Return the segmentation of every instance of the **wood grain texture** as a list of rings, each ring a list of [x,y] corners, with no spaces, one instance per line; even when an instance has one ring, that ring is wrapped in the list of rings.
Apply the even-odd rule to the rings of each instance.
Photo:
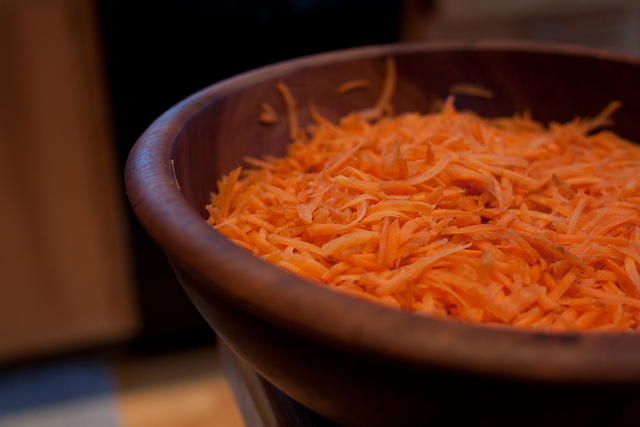
[[[494,99],[456,96],[456,107],[472,109],[484,116],[508,115],[526,110],[543,122],[595,115],[614,98],[625,106],[616,116],[616,131],[629,139],[640,140],[640,83],[640,58],[567,46],[501,42],[380,45],[284,62],[213,85],[172,108],[144,133],[129,157],[125,176],[130,202],[145,228],[168,254],[178,276],[195,305],[220,336],[261,377],[317,413],[343,425],[423,425],[427,420],[437,425],[473,422],[482,425],[522,424],[535,426],[552,419],[557,423],[603,417],[614,424],[638,415],[640,386],[640,336],[632,335],[547,334],[464,325],[396,311],[345,296],[307,282],[261,261],[212,230],[204,222],[204,207],[218,177],[241,163],[244,155],[281,154],[288,140],[286,124],[264,125],[257,121],[262,100],[281,107],[274,85],[283,80],[298,100],[298,110],[303,126],[308,121],[306,98],[311,97],[322,113],[333,120],[351,110],[373,105],[383,80],[385,56],[395,56],[399,81],[392,101],[396,111],[429,111],[433,102],[446,97],[452,84],[475,83],[494,91]],[[332,88],[354,77],[371,80],[371,91],[357,91],[340,98]],[[617,419],[606,418],[616,408]],[[495,412],[495,402],[500,401],[500,412]],[[170,162],[175,161],[175,178]]]
[[[0,6],[0,105],[0,196],[3,206],[0,210],[0,270],[2,274],[0,293],[0,361],[37,356],[130,338],[137,328],[135,300],[129,271],[120,185],[113,150],[115,146],[111,133],[97,35],[90,2],[71,0],[49,0],[34,2],[17,2]]]

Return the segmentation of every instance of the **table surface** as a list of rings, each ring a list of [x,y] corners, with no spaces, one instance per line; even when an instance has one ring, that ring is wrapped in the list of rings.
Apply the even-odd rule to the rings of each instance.
[[[41,427],[64,426],[119,427],[242,427],[247,426],[240,411],[221,365],[217,347],[213,344],[177,349],[165,352],[112,354],[99,352],[30,362],[18,365],[0,367],[0,427]]]

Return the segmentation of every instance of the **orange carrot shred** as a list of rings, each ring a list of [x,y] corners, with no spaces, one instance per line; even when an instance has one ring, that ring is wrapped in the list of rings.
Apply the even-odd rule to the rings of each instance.
[[[357,89],[366,88],[370,86],[370,81],[366,79],[354,79],[345,82],[338,86],[337,91],[339,93],[345,93]]]
[[[298,117],[296,111],[297,104],[290,91],[288,87],[283,83],[279,82],[276,87],[282,98],[284,102],[288,121],[289,125],[289,135],[291,140],[293,140],[297,137],[298,133]]]
[[[271,124],[276,123],[279,119],[278,115],[270,104],[265,101],[261,103],[261,112],[259,116],[259,120],[263,123],[267,124]]]
[[[388,58],[380,94],[374,105],[346,116],[334,124],[322,116],[314,104],[308,106],[312,125],[302,130],[298,123],[296,100],[286,84],[277,83],[287,117],[290,141],[286,156],[246,160],[248,167],[235,169],[221,179],[206,208],[208,224],[235,243],[274,265],[347,295],[402,310],[460,321],[551,331],[640,331],[640,178],[640,147],[602,128],[612,123],[611,116],[620,105],[614,101],[595,117],[545,125],[537,122],[526,112],[507,117],[484,119],[472,112],[456,110],[452,97],[445,98],[436,112],[392,114],[392,99],[397,81],[394,58]],[[454,93],[491,98],[493,92],[480,86],[458,85],[451,88]],[[345,81],[337,90],[341,93],[371,85],[368,80]],[[275,120],[267,103],[262,105],[262,122]]]
[[[454,94],[466,95],[485,98],[490,99],[494,97],[494,92],[480,85],[468,83],[458,83],[450,86],[450,92]]]

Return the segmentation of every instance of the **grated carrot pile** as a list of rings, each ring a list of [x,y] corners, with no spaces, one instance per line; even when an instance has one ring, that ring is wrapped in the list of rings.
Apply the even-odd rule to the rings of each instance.
[[[237,168],[218,182],[218,192],[211,195],[208,223],[231,240],[265,260],[304,277],[367,300],[413,312],[465,321],[547,330],[637,331],[640,323],[640,148],[602,128],[618,105],[614,102],[595,118],[544,126],[525,114],[489,120],[455,108],[451,96],[437,113],[378,114],[387,108],[389,94],[386,86],[373,114],[351,113],[335,125],[316,115],[316,122],[302,133],[293,128],[286,158],[247,159],[248,168]],[[282,86],[278,89],[287,97],[292,97]]]

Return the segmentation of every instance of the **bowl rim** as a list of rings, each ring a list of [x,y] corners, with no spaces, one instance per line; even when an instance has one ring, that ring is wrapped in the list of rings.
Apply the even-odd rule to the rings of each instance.
[[[138,139],[128,157],[125,167],[125,187],[133,211],[145,230],[170,256],[209,282],[205,290],[224,296],[255,316],[294,334],[348,351],[410,365],[450,370],[488,376],[540,382],[611,383],[640,383],[640,358],[634,355],[640,351],[640,334],[553,333],[461,323],[403,312],[357,299],[307,281],[258,259],[209,227],[180,191],[172,169],[172,151],[174,142],[188,121],[216,99],[257,82],[285,76],[298,70],[339,62],[396,55],[454,50],[464,52],[492,51],[541,53],[545,54],[582,56],[611,61],[622,61],[640,66],[640,57],[627,53],[556,43],[501,40],[482,41],[406,42],[350,48],[281,61],[245,72],[210,85],[180,101],[157,118]],[[416,336],[436,337],[432,339],[415,340]],[[245,285],[235,286],[239,280]]]

